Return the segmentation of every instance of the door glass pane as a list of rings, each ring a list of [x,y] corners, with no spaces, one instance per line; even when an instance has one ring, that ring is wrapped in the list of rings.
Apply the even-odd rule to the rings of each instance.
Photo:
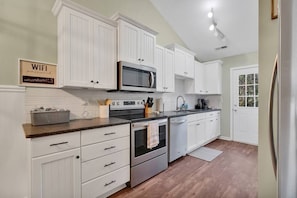
[[[239,86],[239,96],[244,96],[245,94],[245,86]]]
[[[239,106],[241,107],[245,107],[245,97],[239,97]]]
[[[245,85],[245,75],[239,75],[239,85]]]
[[[247,84],[254,84],[254,74],[248,74],[247,77]]]
[[[251,86],[247,86],[247,95],[249,96],[253,96],[254,94],[254,87],[252,84]]]
[[[250,107],[254,107],[254,97],[247,97],[247,106]]]
[[[255,107],[258,107],[258,97],[255,97]]]
[[[258,85],[255,85],[255,95],[258,95]]]
[[[256,72],[255,77],[255,84],[258,84],[258,74]]]

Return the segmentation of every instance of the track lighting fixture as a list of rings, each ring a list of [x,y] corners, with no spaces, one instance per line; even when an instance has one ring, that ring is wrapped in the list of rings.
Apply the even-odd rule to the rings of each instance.
[[[214,12],[212,7],[209,13],[208,12],[208,17],[211,18],[211,25],[209,26],[209,30],[214,32],[214,36],[218,38],[219,40],[224,41],[226,40],[225,35],[218,29],[217,24],[217,23],[214,18]]]

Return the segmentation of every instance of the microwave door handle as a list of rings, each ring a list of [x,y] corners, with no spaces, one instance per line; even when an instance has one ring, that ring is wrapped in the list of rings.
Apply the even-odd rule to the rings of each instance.
[[[153,72],[150,72],[150,88],[152,88],[154,84],[154,76]]]

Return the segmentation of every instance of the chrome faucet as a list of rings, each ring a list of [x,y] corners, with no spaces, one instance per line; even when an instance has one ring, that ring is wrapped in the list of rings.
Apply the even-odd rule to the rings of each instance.
[[[177,112],[178,110],[182,110],[182,109],[185,105],[185,101],[184,97],[180,95],[180,96],[177,97],[176,102],[176,108]],[[181,98],[182,98],[183,102],[182,106],[183,107],[179,108],[178,103],[178,99]]]

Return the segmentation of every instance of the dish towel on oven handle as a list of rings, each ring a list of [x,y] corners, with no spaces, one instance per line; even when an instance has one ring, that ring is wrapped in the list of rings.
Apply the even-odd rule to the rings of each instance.
[[[158,146],[159,142],[159,125],[158,121],[151,121],[153,122],[149,122],[147,130],[147,148],[150,149],[154,148],[154,147]]]

